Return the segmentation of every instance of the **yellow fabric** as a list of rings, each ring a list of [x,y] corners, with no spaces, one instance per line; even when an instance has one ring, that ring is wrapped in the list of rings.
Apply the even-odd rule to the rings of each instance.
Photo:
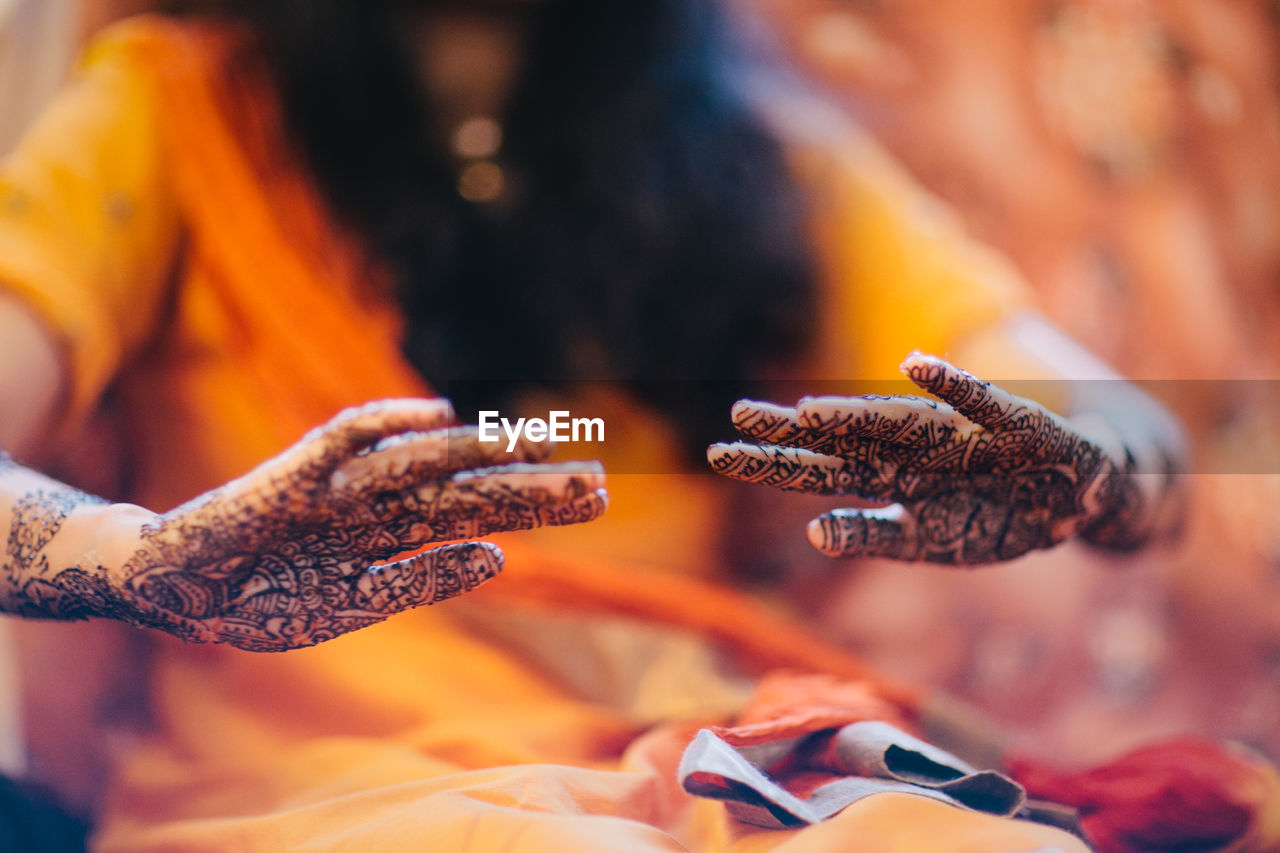
[[[54,102],[0,172],[0,288],[16,290],[44,318],[65,349],[72,386],[70,415],[84,417],[123,362],[133,355],[158,322],[166,275],[176,256],[180,225],[157,134],[156,102],[144,78],[108,39],[91,48],[85,61],[94,71],[79,75]]]
[[[825,269],[827,309],[822,316],[817,379],[902,380],[898,365],[912,349],[945,356],[954,344],[1004,318],[1028,301],[1025,286],[1003,259],[967,239],[957,220],[941,203],[925,193],[868,138],[848,130],[840,145],[804,146],[797,151],[798,170],[804,184],[813,188],[816,244]]]
[[[157,639],[150,691],[155,730],[121,750],[97,845],[104,850],[454,849],[489,850],[835,849],[848,832],[892,850],[1022,850],[1037,846],[1083,849],[1061,833],[975,815],[917,798],[885,797],[849,810],[830,825],[792,833],[755,832],[731,823],[717,803],[693,800],[674,789],[674,767],[690,706],[720,713],[755,672],[740,662],[768,644],[734,619],[764,619],[723,596],[715,620],[664,620],[620,606],[596,621],[576,611],[572,583],[560,601],[541,610],[512,596],[486,595],[410,614],[311,650],[270,657]],[[342,407],[374,398],[425,392],[396,349],[400,321],[372,282],[360,281],[360,254],[327,224],[313,191],[283,157],[276,117],[251,79],[226,75],[231,34],[203,25],[140,18],[99,39],[75,82],[2,172],[6,203],[0,211],[0,283],[32,305],[64,345],[69,388],[66,423],[79,423],[111,383],[133,456],[129,498],[161,510],[239,474]],[[886,377],[912,346],[943,352],[951,342],[1000,319],[1023,299],[1000,267],[972,248],[869,142],[844,129],[842,138],[794,146],[798,174],[812,191],[827,310],[819,321],[821,375]],[[696,573],[712,563],[719,487],[673,475],[615,488],[609,515],[588,529],[548,532],[544,538],[582,556],[619,552]],[[605,652],[596,673],[642,672],[649,682],[635,691],[586,691],[581,657]],[[789,627],[789,654],[818,668],[843,666],[848,657]],[[503,585],[535,560],[517,545]],[[653,602],[684,595],[655,573]],[[557,578],[555,555],[542,557],[545,578]],[[632,576],[601,562],[601,576]]]

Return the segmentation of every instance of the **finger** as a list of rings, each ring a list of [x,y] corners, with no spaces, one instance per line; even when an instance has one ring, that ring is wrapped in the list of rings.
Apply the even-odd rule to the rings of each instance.
[[[958,437],[962,437],[978,428],[948,404],[917,396],[893,395],[852,397],[828,396],[801,399],[796,410],[799,424],[816,433],[883,441],[914,449],[923,449],[948,443]]]
[[[957,411],[976,423],[993,431],[1027,428],[1028,421],[1044,419],[1048,412],[1032,401],[1016,396],[937,357],[916,352],[907,357],[901,366],[902,371],[913,383],[950,404]]]
[[[799,423],[795,409],[771,403],[746,400],[740,400],[731,408],[731,418],[736,430],[745,437],[758,443],[800,448],[826,454],[839,455],[850,451],[857,442],[858,438],[811,429]]]
[[[820,516],[809,523],[807,533],[810,544],[822,553],[835,557],[881,557],[909,561],[921,560],[921,549],[914,519],[900,504],[887,507],[863,510],[839,509]]]
[[[466,518],[454,518],[449,522],[444,535],[436,538],[463,539],[483,537],[497,533],[531,529],[543,527],[564,526],[592,521],[604,513],[608,506],[607,490],[601,489],[592,493],[566,502],[527,507],[500,506],[481,516]]]
[[[504,567],[504,555],[498,547],[489,543],[476,542],[445,545],[397,562],[371,567],[356,579],[356,589],[361,601],[371,610],[387,615],[415,607],[448,599],[474,589],[497,575]]]
[[[402,433],[379,441],[370,452],[351,459],[334,472],[331,481],[332,487],[358,492],[374,489],[391,490],[408,488],[424,481],[444,477],[465,469],[491,467],[522,462],[540,462],[555,449],[551,441],[532,441],[522,436],[509,452],[505,442],[480,441],[478,428],[473,425],[423,432]]]
[[[948,405],[921,397],[889,396],[803,398],[795,409],[749,400],[739,400],[732,409],[733,424],[744,436],[761,443],[800,448],[830,455],[866,457],[866,442],[884,442],[911,449],[924,449],[944,444],[958,438],[962,440],[977,427]]]
[[[771,486],[785,490],[827,495],[854,495],[875,500],[894,500],[898,499],[890,476],[861,460],[836,457],[802,449],[734,442],[713,444],[708,449],[708,461],[716,472],[737,480]]]
[[[317,482],[326,479],[345,461],[390,436],[408,432],[426,432],[447,426],[455,417],[450,402],[442,399],[392,399],[373,402],[360,407],[345,410],[296,445],[303,458],[298,461],[299,475]]]
[[[447,505],[452,503],[462,506],[512,503],[536,505],[566,502],[589,495],[605,488],[605,478],[602,466],[596,461],[583,461],[552,464],[520,463],[460,471],[448,478],[441,496],[441,503]]]
[[[345,410],[324,425],[314,430],[282,454],[264,463],[246,475],[173,511],[186,515],[207,507],[226,516],[218,526],[235,531],[250,522],[265,531],[315,519],[316,503],[329,488],[330,477],[341,464],[385,437],[409,431],[426,431],[447,425],[453,417],[451,403],[441,399],[397,399],[380,401]]]
[[[561,503],[518,508],[507,506],[495,506],[483,514],[453,515],[434,518],[406,515],[388,522],[344,530],[333,538],[341,544],[336,550],[347,562],[364,563],[388,558],[433,542],[460,539],[473,539],[499,533],[549,526],[563,526],[591,521],[603,514],[608,505],[607,493],[603,489],[585,496]]]
[[[523,463],[457,472],[446,479],[430,481],[400,490],[345,491],[335,496],[333,507],[335,515],[347,523],[363,525],[388,523],[402,516],[410,516],[442,527],[454,520],[485,517],[502,512],[517,513],[570,502],[604,489],[604,472],[597,462],[568,462],[557,464],[537,464]]]
[[[972,492],[957,491],[941,494],[914,506],[910,512],[900,505],[868,510],[838,509],[813,520],[807,530],[810,544],[830,556],[877,557],[951,565],[982,565],[1012,559],[1036,548],[1048,547],[1053,542],[1045,535],[1044,526],[1034,517],[1016,514],[1007,502],[994,501]]]
[[[1046,460],[1076,456],[1084,440],[1070,424],[1034,401],[1014,395],[989,382],[983,381],[941,359],[919,353],[914,353],[903,362],[902,369],[917,385],[947,401],[959,412],[995,434],[982,450],[982,456],[994,459],[1012,459],[1016,458]]]
[[[525,462],[542,462],[554,452],[555,442],[550,439],[535,440],[521,433],[514,442],[482,440],[477,425],[452,426],[429,433],[406,433],[381,440],[373,449],[373,453],[392,452],[403,452],[402,448],[411,449],[429,439],[445,458],[444,470],[450,473],[468,468],[488,467]]]
[[[795,409],[768,402],[740,399],[732,405],[730,415],[731,421],[736,430],[745,437],[761,443],[792,445],[797,439],[801,439],[810,433],[797,421]]]
[[[735,426],[747,437],[763,442],[863,463],[882,474],[878,477],[883,483],[895,478],[895,472],[963,469],[967,462],[963,442],[980,429],[947,405],[919,398],[897,396],[864,398],[838,397],[805,398],[795,410],[772,404],[740,399],[733,409]],[[883,422],[882,428],[868,427],[863,435],[857,417],[874,412],[874,404],[888,401],[894,423]],[[928,484],[917,477],[913,482],[902,481],[902,489],[913,492]],[[948,453],[923,453],[936,448],[948,449]],[[904,492],[887,499],[900,500],[910,496]],[[729,469],[726,475],[735,476]]]

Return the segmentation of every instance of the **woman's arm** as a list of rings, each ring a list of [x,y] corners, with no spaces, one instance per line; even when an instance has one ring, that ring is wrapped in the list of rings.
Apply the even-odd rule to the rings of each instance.
[[[25,306],[0,290],[0,447],[25,457],[36,453],[40,448],[40,439],[53,419],[62,391],[63,378],[56,344],[45,328]]]
[[[55,592],[69,580],[66,571],[85,572],[92,561],[109,563],[125,537],[108,535],[114,523],[123,523],[128,517],[140,524],[146,514],[136,508],[108,511],[106,502],[63,485],[17,463],[8,450],[27,458],[44,450],[42,439],[56,414],[64,383],[58,346],[44,326],[19,300],[0,294],[0,415],[0,539],[5,545],[0,560],[0,611],[53,618],[84,618],[93,605],[86,597],[79,601]]]
[[[448,426],[453,413],[445,400],[389,400],[346,411],[245,476],[160,516],[130,505],[108,503],[48,479],[5,456],[0,459],[0,522],[8,531],[0,582],[0,609],[25,616],[61,619],[104,617],[162,630],[195,642],[224,642],[253,651],[277,651],[315,644],[374,623],[398,611],[443,600],[473,589],[502,570],[503,555],[495,545],[472,542],[443,545],[391,562],[381,562],[434,542],[474,538],[496,532],[592,520],[604,510],[603,475],[595,463],[542,464],[547,445],[524,445],[509,456],[498,444],[478,442],[475,430]]]
[[[5,342],[0,353],[0,535],[5,547],[0,559],[0,611],[66,619],[74,609],[83,614],[89,602],[70,602],[66,596],[48,593],[59,585],[59,570],[83,570],[84,557],[97,550],[96,543],[106,544],[103,502],[40,475],[19,465],[4,448],[26,456],[41,450],[41,437],[56,412],[63,382],[57,347],[43,325],[18,301],[0,293],[0,341]],[[78,546],[81,553],[68,553]]]

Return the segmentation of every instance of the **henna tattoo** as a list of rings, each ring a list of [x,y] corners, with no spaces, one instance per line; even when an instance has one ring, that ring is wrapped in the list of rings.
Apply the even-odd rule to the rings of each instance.
[[[1084,533],[1093,541],[1132,539],[1144,501],[1134,481],[1132,458],[1116,459],[1067,421],[1032,402],[1018,398],[940,360],[916,355],[903,364],[907,377],[942,401],[913,397],[807,398],[793,409],[741,400],[731,412],[735,427],[751,441],[713,445],[707,454],[713,468],[726,476],[783,489],[830,495],[853,495],[893,506],[872,510],[837,510],[813,520],[808,531],[812,545],[831,555],[858,555],[970,565],[1010,559]]]
[[[523,446],[514,457],[477,446],[471,429],[439,429],[448,407],[393,403],[346,412],[265,467],[167,515],[143,533],[144,545],[122,570],[122,585],[140,605],[134,621],[199,641],[217,640],[255,651],[281,650],[314,644],[379,621],[400,610],[437,602],[473,589],[501,571],[502,551],[485,542],[438,547],[398,562],[374,564],[432,542],[485,535],[501,531],[590,520],[603,512],[602,475],[595,464],[543,465],[519,461],[545,457],[546,447]],[[476,469],[468,466],[515,458],[516,464]]]
[[[345,412],[254,471],[140,526],[132,555],[112,568],[74,566],[53,573],[38,560],[69,510],[89,497],[73,493],[34,493],[16,504],[8,551],[20,557],[24,611],[62,618],[107,616],[162,630],[193,642],[225,642],[250,651],[277,651],[315,644],[377,622],[404,609],[438,602],[473,589],[499,573],[504,557],[497,547],[480,541],[445,545],[393,562],[381,562],[433,542],[486,535],[494,532],[589,521],[604,511],[603,475],[596,463],[540,464],[548,448],[525,443],[512,454],[479,447],[469,429],[445,428],[452,411],[443,401],[388,401]]]
[[[100,572],[92,572],[80,567],[51,567],[46,550],[72,512],[82,506],[107,504],[104,500],[67,487],[34,490],[13,503],[10,529],[5,550],[4,573],[10,610],[24,616],[66,619],[83,619],[103,611],[112,611],[114,606],[109,590]]]
[[[66,516],[79,502],[71,490],[50,492],[41,490],[31,493],[18,500],[13,507],[13,520],[7,544],[6,551],[14,565],[28,565],[42,557],[44,548],[60,528]]]

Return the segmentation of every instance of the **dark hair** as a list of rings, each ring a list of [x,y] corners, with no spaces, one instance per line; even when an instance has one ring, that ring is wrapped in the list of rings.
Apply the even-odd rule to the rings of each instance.
[[[504,119],[502,161],[511,191],[501,204],[474,204],[458,196],[456,169],[418,83],[412,34],[424,0],[248,0],[231,6],[252,22],[282,95],[287,127],[333,209],[400,277],[399,297],[409,322],[403,351],[436,389],[454,396],[461,412],[481,402],[493,406],[516,387],[574,379],[625,381],[682,427],[694,444],[724,432],[729,399],[750,389],[752,380],[798,356],[815,303],[803,200],[791,181],[780,147],[744,98],[724,14],[713,0],[548,0],[532,8],[530,53]],[[700,384],[673,380],[721,380],[716,400]]]

